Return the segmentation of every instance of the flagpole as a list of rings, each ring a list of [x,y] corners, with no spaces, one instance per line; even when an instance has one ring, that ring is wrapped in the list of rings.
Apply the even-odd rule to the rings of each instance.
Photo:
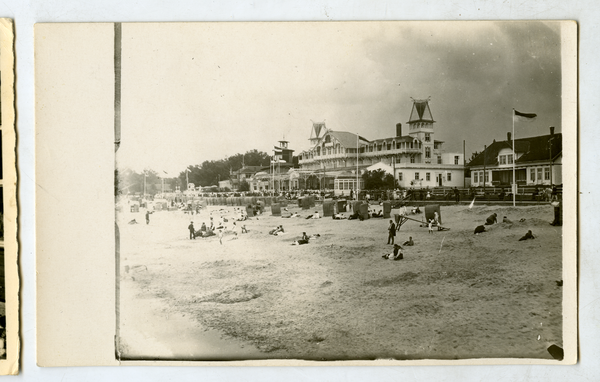
[[[516,160],[515,151],[515,144],[514,146],[515,138],[515,133],[514,129],[515,123],[515,110],[513,107],[512,124],[512,147],[513,155],[512,159],[513,175],[513,207],[517,206],[516,205],[516,196],[517,186],[516,188],[515,165]]]
[[[357,137],[356,154],[356,200],[359,200],[358,196],[359,188],[359,184],[358,165],[358,153],[359,141],[359,137],[357,133]]]

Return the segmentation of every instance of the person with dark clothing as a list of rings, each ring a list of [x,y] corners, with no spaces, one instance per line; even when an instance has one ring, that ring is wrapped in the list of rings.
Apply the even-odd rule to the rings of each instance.
[[[539,188],[536,186],[532,194],[532,200],[538,200],[539,194]]]
[[[501,190],[498,196],[500,201],[503,201],[505,196],[505,192],[504,188],[501,188]]]
[[[383,255],[382,258],[390,260],[399,260],[403,259],[403,254],[400,250],[403,248],[400,245],[396,244],[394,244],[394,248],[393,253]]]
[[[556,186],[552,186],[551,195],[551,201],[558,200],[558,191]]]
[[[188,228],[190,235],[190,240],[195,239],[195,230],[193,224],[193,220],[188,227]]]
[[[478,234],[484,232],[486,232],[485,227],[486,226],[481,225],[479,226],[477,226],[474,231],[474,234]]]
[[[491,225],[497,223],[497,215],[498,214],[494,213],[493,214],[489,216],[486,220],[485,225]]]
[[[394,240],[396,229],[395,225],[392,219],[389,221],[390,225],[388,227],[388,232],[389,232],[387,245],[388,244],[394,244]]]
[[[413,237],[409,237],[409,240],[404,242],[403,245],[406,246],[414,246],[414,242],[412,238]]]
[[[533,235],[531,230],[528,230],[528,231],[524,236],[519,239],[519,241],[522,241],[530,239],[535,239],[535,237]]]
[[[146,211],[145,220],[146,218],[146,224],[149,224],[150,218],[150,212],[148,211]]]
[[[454,187],[454,190],[455,200],[457,204],[460,202],[460,192],[457,187]]]

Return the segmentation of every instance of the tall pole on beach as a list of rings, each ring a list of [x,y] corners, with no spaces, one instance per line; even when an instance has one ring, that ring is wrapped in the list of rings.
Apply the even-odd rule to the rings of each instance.
[[[513,153],[512,157],[513,183],[513,188],[512,192],[513,196],[513,207],[517,206],[516,205],[516,193],[517,189],[516,185],[516,181],[515,172],[516,174],[515,165],[516,160],[515,151],[515,144],[514,146],[515,138],[515,134],[514,129],[515,121],[514,123],[515,117],[515,110],[513,107],[513,112],[511,117],[512,121],[512,149]]]
[[[359,136],[357,133],[356,150],[356,200],[359,200],[358,196],[359,190],[359,180],[358,161],[358,156],[359,140]]]

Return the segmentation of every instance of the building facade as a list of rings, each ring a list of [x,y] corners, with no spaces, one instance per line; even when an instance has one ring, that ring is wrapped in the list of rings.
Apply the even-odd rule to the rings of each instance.
[[[338,195],[357,189],[356,181],[358,176],[358,188],[362,189],[361,175],[370,167],[379,163],[391,169],[385,171],[391,173],[403,188],[445,187],[464,186],[464,155],[460,153],[445,153],[442,147],[444,142],[434,139],[436,122],[432,116],[428,100],[414,100],[408,124],[408,134],[403,136],[402,123],[396,124],[395,135],[387,138],[371,140],[350,132],[329,130],[323,122],[313,124],[310,137],[311,148],[299,154],[299,162],[301,170],[310,171],[325,178],[325,185],[333,188]]]
[[[477,187],[484,186],[510,186],[513,182],[513,161],[514,161],[516,184],[520,186],[555,185],[562,184],[562,133],[555,134],[552,126],[548,135],[514,139],[514,158],[512,144],[511,133],[507,133],[507,141],[494,141],[472,160],[468,165],[471,175],[471,185]]]

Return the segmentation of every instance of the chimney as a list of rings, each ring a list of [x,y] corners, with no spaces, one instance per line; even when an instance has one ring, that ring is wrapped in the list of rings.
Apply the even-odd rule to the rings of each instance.
[[[507,141],[511,141],[511,132],[507,132]]]
[[[550,135],[554,135],[554,133],[555,127],[554,126],[550,126]]]
[[[396,135],[397,137],[401,137],[402,135],[402,125],[401,123],[397,123],[396,126]]]

